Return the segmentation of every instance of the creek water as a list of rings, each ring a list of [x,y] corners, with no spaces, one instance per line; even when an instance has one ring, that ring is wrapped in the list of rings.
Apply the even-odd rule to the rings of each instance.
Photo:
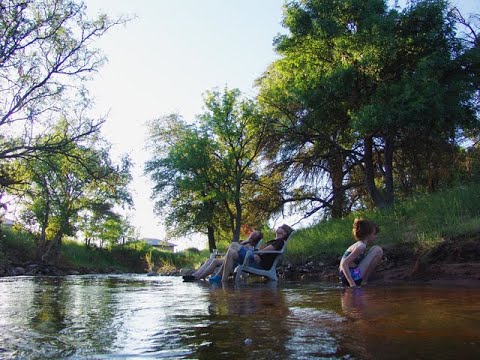
[[[0,278],[0,359],[278,359],[469,359],[480,358],[480,289],[415,286],[376,286],[343,290],[337,284],[289,282],[269,283],[249,283],[238,286],[214,287],[207,282],[184,283],[180,277],[149,277],[142,275],[42,277]]]

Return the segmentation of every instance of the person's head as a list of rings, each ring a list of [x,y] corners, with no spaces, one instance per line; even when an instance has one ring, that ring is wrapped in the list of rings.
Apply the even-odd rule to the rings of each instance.
[[[355,218],[353,225],[353,230],[352,230],[354,238],[358,241],[361,240],[365,240],[369,239],[372,235],[374,235],[378,234],[379,230],[379,226],[375,223],[371,221],[359,218]]]
[[[252,231],[248,238],[249,240],[254,246],[258,244],[263,237],[263,235],[261,231],[259,230],[256,230]]]
[[[276,237],[285,239],[289,237],[290,235],[294,230],[294,229],[289,226],[285,224],[284,224],[277,228],[276,233]]]

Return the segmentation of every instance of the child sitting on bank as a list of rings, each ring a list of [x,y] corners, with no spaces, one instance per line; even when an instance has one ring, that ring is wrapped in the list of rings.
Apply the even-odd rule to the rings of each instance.
[[[353,235],[356,242],[347,249],[343,255],[339,267],[340,279],[343,285],[353,287],[367,284],[368,279],[370,275],[381,260],[383,255],[383,251],[381,247],[377,245],[372,246],[370,250],[366,253],[367,245],[375,240],[379,230],[378,225],[371,221],[357,218],[353,224]]]

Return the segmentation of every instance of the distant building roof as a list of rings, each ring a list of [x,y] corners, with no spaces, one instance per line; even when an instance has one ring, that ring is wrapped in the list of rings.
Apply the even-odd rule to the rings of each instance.
[[[178,245],[166,241],[154,238],[145,238],[143,239],[148,245],[155,246],[174,247]]]
[[[14,221],[6,218],[4,218],[0,221],[4,224],[8,226],[12,226],[14,225]]]

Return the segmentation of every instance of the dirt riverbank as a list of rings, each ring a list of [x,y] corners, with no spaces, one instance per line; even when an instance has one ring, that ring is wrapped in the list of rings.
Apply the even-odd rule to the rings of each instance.
[[[438,245],[427,250],[415,252],[410,244],[394,245],[384,247],[384,256],[376,271],[371,278],[371,284],[414,282],[418,283],[441,284],[469,286],[480,286],[480,231],[443,239]],[[339,259],[335,258],[320,262],[310,261],[303,265],[285,264],[280,270],[280,275],[285,278],[327,281],[336,281],[338,277],[338,267]]]
[[[444,239],[434,247],[423,251],[413,251],[414,246],[410,244],[383,246],[384,256],[376,271],[372,276],[369,282],[375,284],[417,283],[455,285],[474,287],[480,287],[480,231]],[[92,268],[72,268],[67,265],[48,266],[26,261],[19,261],[21,257],[13,256],[10,262],[0,264],[0,277],[24,275],[31,276],[45,275],[56,276],[85,274],[104,273],[122,273],[118,269]],[[282,265],[278,269],[280,278],[311,281],[326,281],[333,282],[338,281],[338,271],[339,257],[327,259],[311,259],[305,263],[299,264],[294,264],[284,260]],[[166,273],[161,275],[181,275],[185,273],[186,269]]]

